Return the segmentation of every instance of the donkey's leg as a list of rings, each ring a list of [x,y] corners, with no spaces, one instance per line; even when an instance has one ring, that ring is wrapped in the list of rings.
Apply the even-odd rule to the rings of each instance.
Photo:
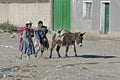
[[[52,44],[50,50],[50,54],[49,58],[53,57],[52,56],[52,52],[54,48],[56,45],[56,43],[52,42]]]
[[[60,52],[59,54],[60,46],[58,44],[56,50],[57,52],[59,57],[61,57]]]
[[[36,59],[37,57],[37,55],[38,51],[37,51],[34,56],[35,56]]]
[[[43,55],[44,50],[41,50],[41,58]]]
[[[65,57],[68,57],[67,52],[68,54],[69,46],[70,45],[66,46],[66,52]]]
[[[76,47],[74,43],[74,48],[75,56],[77,56],[76,49]]]
[[[41,58],[43,56],[44,48],[43,44],[41,44]]]

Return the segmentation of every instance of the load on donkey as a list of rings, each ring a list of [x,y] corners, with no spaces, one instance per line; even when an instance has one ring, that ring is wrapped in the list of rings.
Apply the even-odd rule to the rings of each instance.
[[[50,49],[50,54],[49,58],[52,58],[52,52],[55,46],[57,46],[56,50],[58,54],[58,57],[62,57],[61,56],[59,52],[61,46],[65,46],[66,47],[66,51],[65,55],[66,57],[69,55],[67,55],[69,48],[70,44],[71,45],[75,46],[72,48],[74,48],[75,56],[77,56],[76,48],[75,43],[75,42],[81,47],[82,47],[83,37],[83,36],[85,33],[86,32],[83,33],[79,32],[73,33],[63,29],[62,30],[58,30],[57,33],[55,33],[52,37],[52,43]]]

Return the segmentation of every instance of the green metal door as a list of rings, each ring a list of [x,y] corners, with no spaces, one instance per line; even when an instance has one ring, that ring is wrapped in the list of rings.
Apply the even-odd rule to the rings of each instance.
[[[53,29],[55,30],[62,29],[60,28],[70,30],[70,0],[54,0],[54,13],[53,20],[54,18],[53,25]]]
[[[53,15],[54,19],[53,24],[54,28],[52,29],[56,30],[62,27],[62,0],[54,0],[54,13],[53,11],[54,17]]]
[[[107,34],[109,31],[109,3],[105,3],[105,32],[103,33]]]

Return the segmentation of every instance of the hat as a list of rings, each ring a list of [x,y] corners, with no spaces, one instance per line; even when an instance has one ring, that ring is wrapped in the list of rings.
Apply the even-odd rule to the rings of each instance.
[[[32,22],[31,21],[27,21],[26,24],[27,25],[32,24]]]

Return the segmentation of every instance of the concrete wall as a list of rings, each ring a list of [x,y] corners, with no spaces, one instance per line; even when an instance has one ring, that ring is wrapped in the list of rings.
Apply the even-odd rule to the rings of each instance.
[[[93,22],[92,18],[86,19],[87,18],[83,18],[83,0],[71,0],[71,24],[72,28],[71,29],[72,31],[85,30],[91,30],[92,28],[92,20]]]
[[[51,10],[52,10],[51,8],[51,4],[50,2],[48,3],[0,3],[0,23],[7,22],[8,22],[15,25],[23,25],[29,20],[30,20],[34,23],[32,24],[36,26],[39,20],[43,20],[45,25],[47,25],[49,28],[51,25],[51,13],[52,15]]]
[[[120,5],[119,4],[120,0],[104,0],[96,1],[98,0],[93,0],[94,4],[93,2],[94,5],[93,10],[93,25],[92,25],[94,30],[100,31],[100,11],[101,5],[100,7],[101,1],[110,1],[110,6],[109,19],[110,20],[109,25],[109,34],[118,33],[120,33],[120,21],[119,23],[120,19]]]
[[[95,30],[100,31],[100,0],[92,0],[93,2],[93,6],[92,19],[92,29]]]
[[[51,0],[0,0],[1,3],[47,3]]]
[[[120,0],[111,0],[111,9],[110,13],[111,11],[110,18],[110,32],[120,32],[120,3],[119,5]]]
[[[82,5],[81,7],[81,2],[80,2],[76,0],[71,0],[71,30],[74,31],[75,29],[79,30],[77,29],[82,28],[81,23],[82,18],[81,17],[82,11],[81,13],[81,9]]]
[[[110,18],[109,21],[110,19],[109,30],[110,35],[112,33],[120,33],[120,21],[119,23],[120,19],[120,6],[119,4],[120,0],[71,0],[71,21],[72,31],[81,30],[93,30],[99,32],[100,30],[100,13],[101,5],[101,1],[110,1]],[[87,18],[83,18],[83,1],[92,1],[93,3],[92,17],[88,19]]]
[[[72,28],[70,28],[74,31],[79,30],[98,30],[99,32],[100,22],[100,1],[98,0],[71,0],[71,24]],[[90,18],[84,18],[83,15],[83,2],[86,1],[92,1],[92,17]]]

